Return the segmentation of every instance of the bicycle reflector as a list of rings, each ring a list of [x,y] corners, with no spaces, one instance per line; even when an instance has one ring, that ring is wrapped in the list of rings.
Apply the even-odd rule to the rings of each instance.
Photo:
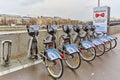
[[[82,52],[81,48],[78,48],[78,49],[82,54]]]
[[[65,55],[62,53],[60,53],[60,56],[63,58],[65,58]]]

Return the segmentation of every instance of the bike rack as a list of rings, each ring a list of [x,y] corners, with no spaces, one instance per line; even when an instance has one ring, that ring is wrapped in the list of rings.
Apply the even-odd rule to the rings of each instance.
[[[2,40],[1,47],[1,61],[2,65],[6,66],[10,64],[11,51],[12,45],[12,40],[4,40],[3,42]],[[6,56],[5,55],[5,44],[8,44],[8,52]]]

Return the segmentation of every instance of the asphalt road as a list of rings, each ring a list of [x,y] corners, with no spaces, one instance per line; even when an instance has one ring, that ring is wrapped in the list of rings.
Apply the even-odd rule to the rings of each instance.
[[[116,48],[106,53],[103,56],[99,57],[95,57],[97,58],[93,61],[89,63],[86,62],[82,60],[82,64],[81,64],[80,68],[74,71],[70,69],[65,65],[67,64],[64,64],[64,72],[63,76],[59,79],[57,80],[120,80],[120,52],[119,54],[120,50],[120,38],[119,36],[120,34],[115,35],[118,37],[118,44]],[[49,76],[49,75],[45,67],[41,62],[40,64],[27,68],[11,73],[8,74],[0,77],[0,80],[56,80]]]

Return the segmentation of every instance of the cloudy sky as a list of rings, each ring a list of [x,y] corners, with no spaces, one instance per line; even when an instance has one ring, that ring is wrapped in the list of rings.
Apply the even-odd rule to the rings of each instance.
[[[55,16],[59,16],[59,17],[75,19],[82,20],[92,20],[93,12],[93,7],[96,7],[97,5],[97,1],[99,0],[0,0],[0,14],[14,14],[21,15],[38,16],[51,16],[51,17]],[[120,18],[120,8],[119,10],[120,4],[120,0],[101,0],[101,6],[103,6],[107,5],[111,7],[111,17],[113,17]]]

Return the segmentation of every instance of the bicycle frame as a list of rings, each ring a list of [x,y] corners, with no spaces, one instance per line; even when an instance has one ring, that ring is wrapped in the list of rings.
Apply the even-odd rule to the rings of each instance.
[[[67,40],[65,41],[64,37],[63,40],[61,44],[62,49],[65,49],[67,54],[72,54],[80,51],[78,49],[74,44],[71,43],[70,38],[70,34],[67,34],[65,38],[69,38],[69,40]],[[66,41],[69,43],[67,44],[65,44]]]
[[[30,52],[33,41],[36,40],[38,51],[39,53],[39,48],[38,43],[39,45],[38,38],[37,36],[32,36],[29,41],[28,52],[27,56],[30,57]]]
[[[87,33],[86,36],[87,34],[88,39],[96,46],[102,44],[106,43],[107,42],[111,40],[106,37],[105,36],[99,37],[97,37],[96,39],[95,34],[98,35],[95,31],[88,30],[86,33]],[[93,37],[92,38],[91,40],[90,37],[88,37],[88,35]],[[93,33],[90,35],[89,32]]]
[[[87,49],[93,47],[95,47],[93,43],[89,41],[81,41],[81,38],[79,34],[77,32],[77,36],[75,38],[73,42],[75,42],[75,40],[79,39],[80,40],[78,45],[81,45],[83,47],[81,48]]]
[[[45,40],[44,39],[45,48],[45,52],[44,50],[45,56],[46,54],[49,60],[62,59],[62,56],[61,58],[60,54],[56,49],[56,44],[55,40],[56,38],[55,33],[53,33],[47,38],[49,39]],[[50,35],[50,33],[48,29],[47,27],[47,31]],[[54,29],[52,29],[53,31],[54,32]],[[54,44],[54,48],[53,46]],[[51,26],[51,28],[52,28],[52,27]],[[51,46],[51,44],[52,44],[52,45]]]

